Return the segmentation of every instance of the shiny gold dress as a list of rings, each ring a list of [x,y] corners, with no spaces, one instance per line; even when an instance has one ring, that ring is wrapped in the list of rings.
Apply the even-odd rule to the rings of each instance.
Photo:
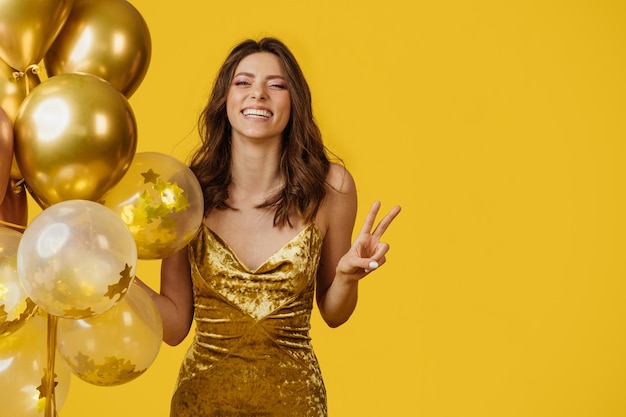
[[[318,362],[311,345],[309,336],[310,318],[314,297],[315,281],[322,244],[320,230],[311,223],[255,270],[248,269],[226,243],[205,225],[189,245],[189,253],[194,291],[196,333],[181,368],[171,407],[171,417],[203,417],[208,416],[231,417],[291,416],[322,417],[327,415],[326,394]]]

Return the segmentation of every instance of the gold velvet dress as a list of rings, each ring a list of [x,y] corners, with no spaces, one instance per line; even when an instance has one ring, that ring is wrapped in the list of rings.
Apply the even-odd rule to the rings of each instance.
[[[196,334],[182,364],[171,406],[171,417],[244,417],[276,416],[321,417],[327,416],[326,393],[317,359],[310,343],[309,331],[316,276],[322,244],[320,231],[315,224],[310,224],[255,270],[248,269],[226,243],[204,225],[189,246],[189,253],[194,291]]]

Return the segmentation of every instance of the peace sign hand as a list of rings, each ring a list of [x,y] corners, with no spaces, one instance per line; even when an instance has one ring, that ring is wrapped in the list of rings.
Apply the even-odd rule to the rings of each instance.
[[[362,278],[371,271],[383,265],[386,261],[386,254],[389,249],[389,244],[380,241],[383,234],[401,210],[400,206],[393,207],[375,228],[374,224],[381,205],[380,201],[376,201],[372,205],[359,234],[353,243],[350,249],[341,259],[337,267],[338,271],[357,280]]]

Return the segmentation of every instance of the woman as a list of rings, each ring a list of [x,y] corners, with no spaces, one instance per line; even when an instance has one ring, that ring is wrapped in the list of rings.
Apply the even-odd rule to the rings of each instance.
[[[333,328],[347,321],[356,306],[358,281],[384,263],[388,245],[378,240],[401,209],[394,207],[374,229],[374,223],[380,204],[373,205],[355,242],[350,244],[357,210],[356,190],[353,178],[343,166],[329,162],[319,129],[313,120],[310,91],[296,60],[284,44],[272,37],[258,41],[246,40],[234,48],[219,71],[210,99],[199,120],[202,143],[189,164],[203,188],[205,209],[204,225],[188,247],[162,262],[160,295],[154,297],[163,319],[165,343],[176,345],[186,337],[195,314],[196,335],[181,368],[171,410],[171,416],[327,416],[326,395],[319,367],[309,339],[310,316],[314,296],[324,320]]]

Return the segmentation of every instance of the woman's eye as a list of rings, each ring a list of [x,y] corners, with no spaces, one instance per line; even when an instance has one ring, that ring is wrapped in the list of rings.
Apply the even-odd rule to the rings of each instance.
[[[244,85],[248,85],[250,84],[246,81],[240,80],[241,81],[237,81],[236,80],[235,85],[240,86]]]
[[[270,86],[274,88],[281,89],[286,89],[287,87],[286,85],[282,84],[271,84]]]

